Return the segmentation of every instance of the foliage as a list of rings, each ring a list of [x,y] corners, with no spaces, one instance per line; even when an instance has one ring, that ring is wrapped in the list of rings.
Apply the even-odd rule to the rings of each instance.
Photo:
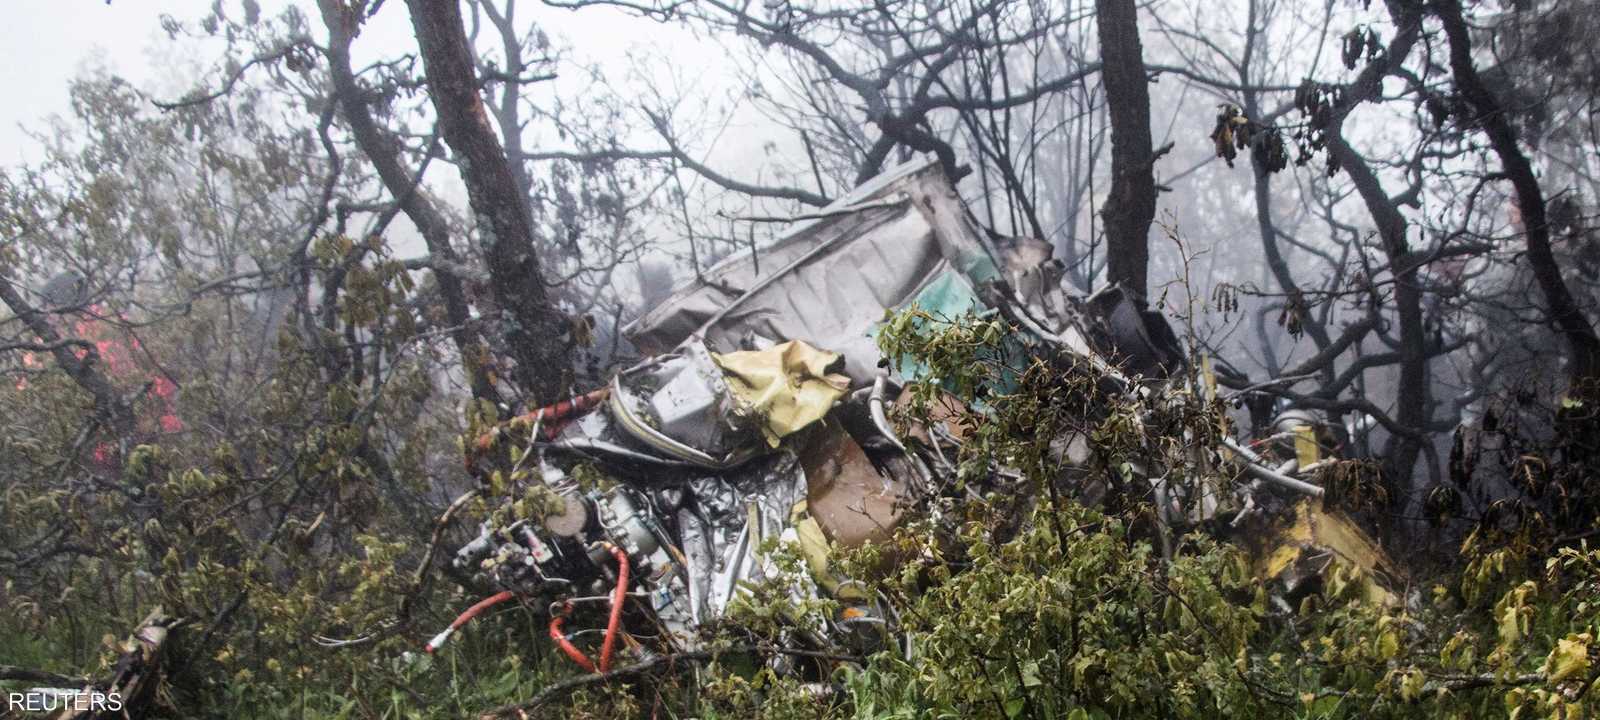
[[[73,87],[77,126],[62,125],[44,163],[26,172],[0,175],[8,240],[0,249],[0,273],[19,283],[69,267],[86,280],[85,300],[47,309],[62,332],[96,341],[95,368],[129,401],[140,423],[121,438],[90,410],[94,400],[44,353],[8,349],[0,397],[6,411],[0,439],[0,561],[4,566],[1,662],[72,675],[105,673],[116,654],[108,639],[122,637],[156,604],[188,622],[175,635],[165,712],[180,717],[450,715],[528,690],[544,655],[516,652],[533,645],[531,624],[462,643],[479,651],[435,666],[392,626],[402,599],[414,602],[418,623],[434,625],[457,601],[445,586],[417,590],[413,582],[438,494],[464,489],[468,479],[434,480],[460,468],[450,439],[462,432],[435,322],[417,308],[427,294],[381,236],[304,233],[326,180],[360,193],[360,164],[347,162],[345,175],[308,158],[310,136],[254,110],[251,92],[199,109],[156,114],[138,92],[113,78],[91,77]],[[321,647],[314,637],[371,638],[344,652]],[[316,281],[317,295],[283,292],[301,274]]]
[[[1483,533],[1468,539],[1461,571],[1397,607],[1374,606],[1359,590],[1359,570],[1336,565],[1319,596],[1288,613],[1273,610],[1244,550],[1197,532],[1176,539],[1169,553],[1132,465],[1177,477],[1226,478],[1228,465],[1217,449],[1224,408],[1193,393],[1129,393],[1075,362],[1048,358],[1018,366],[1014,331],[997,320],[932,318],[914,311],[890,322],[881,340],[888,355],[922,362],[930,376],[903,394],[904,422],[925,421],[933,404],[951,396],[974,408],[958,420],[971,434],[957,461],[969,483],[997,464],[1012,488],[988,501],[939,501],[885,545],[866,547],[842,564],[884,597],[910,647],[882,648],[860,665],[803,664],[790,675],[739,648],[782,641],[787,626],[827,606],[795,607],[784,581],[754,590],[712,644],[727,651],[692,677],[673,672],[639,683],[587,688],[563,699],[574,717],[632,717],[648,703],[708,717],[1463,717],[1492,711],[1578,718],[1595,675],[1589,652],[1599,628],[1600,552],[1579,543],[1543,556],[1540,545]],[[562,673],[540,640],[535,614],[517,609],[486,620],[436,657],[417,655],[406,637],[386,634],[354,647],[332,650],[307,642],[312,635],[380,629],[409,591],[413,552],[395,513],[376,501],[374,471],[360,460],[363,408],[374,400],[355,387],[310,394],[291,378],[310,371],[303,353],[289,353],[276,371],[279,382],[260,398],[263,419],[304,412],[319,418],[290,439],[278,479],[245,475],[239,446],[196,448],[179,435],[133,449],[128,458],[128,496],[74,514],[71,495],[13,486],[9,532],[45,530],[29,508],[54,507],[48,518],[144,516],[143,522],[85,533],[105,544],[48,563],[55,570],[6,589],[10,607],[35,611],[7,615],[8,629],[50,633],[45,642],[89,652],[93,641],[60,635],[78,623],[48,622],[47,617],[88,617],[109,634],[146,603],[161,602],[176,613],[206,619],[235,596],[245,598],[231,623],[251,628],[208,646],[204,622],[185,630],[170,696],[177,715],[201,716],[451,717],[527,697]],[[279,494],[325,497],[345,520],[286,513],[279,531],[228,509]],[[1056,439],[1082,432],[1094,450],[1088,467],[1071,468]],[[1069,498],[1095,479],[1113,489],[1098,510]],[[771,549],[793,574],[803,571],[798,557]],[[1005,373],[1015,373],[1011,391],[996,389]],[[89,612],[109,602],[127,613]],[[19,399],[53,380],[45,373]],[[335,242],[327,258],[354,250]]]
[[[1197,533],[1181,539],[1168,563],[1149,537],[1147,504],[1137,499],[1113,514],[1067,500],[1034,504],[1014,534],[997,506],[973,502],[902,529],[889,547],[868,548],[850,563],[863,577],[887,555],[902,560],[897,570],[873,582],[893,606],[912,651],[881,651],[862,667],[837,670],[843,693],[833,704],[813,704],[804,717],[897,718],[982,717],[1472,717],[1510,713],[1528,717],[1580,717],[1595,677],[1589,657],[1596,630],[1600,553],[1583,546],[1561,548],[1542,560],[1532,545],[1468,539],[1459,572],[1440,576],[1427,594],[1416,592],[1396,607],[1375,604],[1364,596],[1360,569],[1335,564],[1320,594],[1287,613],[1270,609],[1267,585],[1253,575],[1244,550]],[[973,319],[940,323],[901,316],[883,339],[890,356],[907,353],[933,367],[930,380],[909,390],[912,406],[922,408],[954,387],[964,401],[983,396],[990,413],[964,418],[977,434],[964,452],[1011,460],[1038,497],[1057,476],[1048,458],[1053,418],[1086,415],[1047,411],[1084,382],[1070,378],[1082,368],[1030,367],[1017,393],[990,394],[1003,323]],[[1103,412],[1089,430],[1105,473],[1128,458],[1117,450],[1134,432],[1127,401]],[[1221,422],[1214,408],[1199,407],[1184,425],[1168,426],[1166,436],[1143,424],[1145,447],[1174,446]],[[799,703],[805,689],[773,682],[761,696],[737,707],[753,716],[786,717],[767,708]],[[1178,462],[1167,469],[1215,473],[1217,469]],[[1020,429],[1044,426],[1036,435]]]
[[[1392,606],[1372,601],[1361,568],[1330,564],[1315,595],[1284,603],[1225,524],[1182,519],[1234,485],[1237,468],[1219,440],[1235,433],[1229,407],[1179,381],[1145,393],[1074,357],[1041,356],[999,316],[938,318],[916,309],[887,319],[885,355],[923,370],[896,405],[908,430],[953,407],[962,440],[951,478],[890,541],[839,559],[886,607],[894,630],[880,646],[829,649],[862,662],[773,653],[838,607],[791,592],[805,566],[788,547],[766,549],[786,575],[750,590],[706,640],[712,652],[614,682],[579,686],[538,711],[574,717],[835,718],[1012,717],[1582,717],[1592,714],[1600,575],[1595,526],[1596,398],[1576,385],[1546,410],[1550,389],[1510,387],[1513,376],[1556,377],[1562,367],[1507,232],[1502,170],[1484,149],[1430,29],[1450,3],[1385,3],[1423,13],[1427,29],[1381,19],[1352,23],[1337,53],[1347,76],[1299,66],[1295,53],[1339,38],[1334,13],[1310,29],[1284,4],[1250,1],[1234,58],[1229,33],[1158,23],[1185,64],[1150,69],[1222,100],[1210,149],[1231,163],[1247,147],[1256,165],[1255,211],[1268,266],[1242,262],[1234,281],[1273,274],[1261,306],[1223,312],[1256,316],[1269,381],[1234,378],[1267,402],[1283,399],[1377,425],[1402,447],[1472,405],[1476,424],[1459,432],[1449,474],[1422,506],[1439,532],[1405,549],[1445,547],[1448,561],[1414,571]],[[481,364],[444,338],[470,326],[505,360],[503,309],[484,285],[479,229],[440,202],[439,245],[408,259],[388,231],[404,204],[434,198],[422,171],[447,159],[432,136],[420,65],[402,51],[357,71],[360,98],[338,97],[300,11],[267,21],[249,0],[242,23],[217,2],[201,29],[227,41],[225,87],[153,110],[148,96],[102,71],[71,86],[71,114],[40,138],[40,163],[0,173],[0,283],[23,288],[141,420],[119,435],[88,390],[40,350],[16,303],[0,322],[0,570],[0,663],[75,675],[108,671],[119,638],[155,604],[182,618],[157,714],[173,717],[459,717],[530,698],[576,676],[546,641],[541,607],[514,607],[479,620],[436,657],[416,649],[474,594],[441,577],[437,553],[511,497],[510,513],[540,514],[546,503],[522,462],[488,472],[480,488],[460,468],[460,445],[515,408],[514,392],[464,404],[460,381]],[[535,25],[526,32],[474,1],[501,37],[499,52],[475,58],[551,270],[548,275],[579,344],[601,335],[584,372],[597,382],[630,351],[608,339],[631,310],[612,276],[646,252],[667,222],[683,224],[696,274],[703,259],[686,190],[655,198],[682,169],[747,196],[815,205],[911,150],[936,152],[954,174],[973,169],[990,228],[1052,241],[1082,287],[1096,283],[1095,163],[1105,130],[1078,4],[878,5],[848,13],[818,6],[674,5],[647,13],[745,36],[786,59],[793,93],[752,83],[747,96],[801,136],[811,173],[772,172],[756,157],[746,173],[806,188],[750,185],[705,167],[677,97],[613,98],[596,69],[572,108],[535,91],[561,55]],[[1521,2],[1513,14],[1471,20],[1508,58],[1484,76],[1505,87],[1520,139],[1536,154],[1573,286],[1595,283],[1586,196],[1594,94],[1581,39],[1592,21],[1559,3]],[[342,109],[370,106],[415,184],[382,188]],[[1358,107],[1389,110],[1399,147],[1345,148],[1344,121]],[[1297,167],[1324,153],[1328,163],[1285,213],[1266,175],[1290,169],[1291,140]],[[1415,414],[1386,416],[1379,379],[1390,366],[1408,367]],[[713,252],[756,250],[756,231],[727,219],[728,231],[697,229]],[[1275,310],[1289,339],[1314,342],[1314,360],[1295,365],[1262,319]],[[1366,177],[1367,213],[1392,245],[1381,258],[1354,203],[1350,176]],[[1336,463],[1315,478],[1327,489],[1362,483],[1366,464]],[[34,289],[53,276],[81,279],[82,296],[62,304]],[[480,492],[436,538],[430,532],[439,509],[468,488]],[[1233,193],[1207,192],[1188,205],[1224,217]],[[354,22],[385,3],[325,3]],[[438,281],[449,276],[468,288],[452,309]],[[1446,410],[1458,378],[1478,394]],[[1443,360],[1467,345],[1482,346],[1470,363]],[[628,149],[639,129],[665,149]],[[556,149],[519,144],[553,130]],[[1393,321],[1408,292],[1415,322]]]

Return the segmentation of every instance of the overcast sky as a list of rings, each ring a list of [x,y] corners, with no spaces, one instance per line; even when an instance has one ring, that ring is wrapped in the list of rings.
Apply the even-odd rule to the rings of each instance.
[[[21,124],[39,127],[42,117],[67,110],[67,82],[85,63],[98,58],[137,82],[148,81],[150,64],[144,51],[159,32],[158,19],[163,12],[181,16],[205,10],[205,4],[190,0],[120,0],[109,5],[103,0],[9,0],[0,29],[0,88],[9,102],[0,105],[0,162],[11,165],[26,156],[27,138],[18,130]]]
[[[101,64],[145,90],[170,90],[179,94],[198,73],[214,66],[215,54],[198,47],[189,67],[173,67],[167,52],[155,63],[150,48],[169,43],[159,24],[164,13],[185,21],[195,21],[209,11],[211,0],[24,0],[5,0],[6,12],[0,24],[0,89],[9,102],[0,105],[0,165],[38,158],[20,127],[43,128],[45,117],[68,111],[68,81],[86,67]],[[703,72],[721,50],[695,38],[686,31],[601,8],[572,12],[530,3],[518,14],[538,22],[546,31],[573,48],[575,59],[618,69],[629,51],[668,53],[683,67],[698,67]],[[414,47],[404,3],[392,2],[363,31],[356,50],[395,53],[397,47]],[[275,15],[289,5],[300,5],[309,17],[317,18],[313,0],[259,0],[264,15]],[[227,6],[237,7],[237,0],[226,0]]]

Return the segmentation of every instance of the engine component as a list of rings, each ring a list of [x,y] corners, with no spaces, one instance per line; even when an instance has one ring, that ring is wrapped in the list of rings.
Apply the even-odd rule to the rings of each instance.
[[[560,511],[547,513],[543,519],[544,528],[555,536],[574,538],[580,535],[589,522],[588,506],[584,499],[576,493],[564,493],[556,496],[560,504]]]
[[[618,375],[613,379],[609,405],[612,417],[625,432],[648,447],[669,457],[709,468],[726,468],[742,463],[760,448],[759,428],[740,408],[737,398],[731,393],[722,370],[701,343],[687,343],[674,354],[645,363]]]

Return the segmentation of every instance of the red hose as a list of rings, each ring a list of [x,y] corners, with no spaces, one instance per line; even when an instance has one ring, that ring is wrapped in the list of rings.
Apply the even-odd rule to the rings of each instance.
[[[601,388],[591,392],[562,401],[542,409],[545,414],[543,418],[541,434],[547,439],[554,438],[566,421],[585,414],[597,407],[609,394],[610,388]],[[536,420],[540,411],[537,410],[524,415],[525,420],[530,424]]]
[[[604,673],[610,670],[612,656],[619,633],[622,610],[625,602],[630,572],[630,564],[625,551],[607,542],[606,547],[618,563],[618,580],[612,596],[610,614],[602,646],[598,667],[569,641],[562,631],[566,611],[570,610],[570,602],[562,611],[553,614],[549,627],[550,636],[560,649],[579,666],[592,673]]]
[[[597,672],[596,668],[590,660],[568,640],[562,631],[562,625],[565,619],[564,615],[557,613],[552,616],[549,628],[549,632],[552,639],[557,645],[575,664],[592,673]]]
[[[588,413],[599,405],[609,394],[609,388],[602,388],[583,395],[576,396],[520,415],[496,426],[496,428],[511,428],[517,425],[531,426],[537,422],[540,426],[540,436],[546,440],[554,439],[568,421]],[[486,453],[495,442],[495,434],[492,430],[479,436],[467,458],[469,469],[475,455]]]
[[[622,610],[624,606],[630,574],[630,563],[626,553],[615,545],[607,543],[606,547],[618,564],[617,583],[612,596],[610,614],[604,638],[598,667],[568,640],[562,630],[565,618],[564,613],[553,613],[549,627],[549,634],[558,647],[576,664],[592,673],[604,673],[610,670],[611,660],[619,633]],[[490,607],[515,597],[512,591],[502,591],[473,605],[456,618],[446,630],[437,636],[424,647],[427,652],[431,653],[446,640],[452,633]]]
[[[612,604],[606,632],[602,646],[599,668],[602,673],[609,671],[612,654],[617,637],[629,579],[630,565],[628,557],[622,549],[614,545],[608,544],[608,548],[619,564],[617,585],[613,593]]]
[[[488,608],[515,597],[515,594],[509,591],[502,591],[479,602],[470,607],[456,618],[447,629],[438,635],[425,646],[425,651],[431,654],[449,638],[454,632]]]
[[[488,608],[499,603],[514,598],[515,594],[510,591],[502,591],[470,607],[457,618],[451,625],[451,629],[457,629]]]

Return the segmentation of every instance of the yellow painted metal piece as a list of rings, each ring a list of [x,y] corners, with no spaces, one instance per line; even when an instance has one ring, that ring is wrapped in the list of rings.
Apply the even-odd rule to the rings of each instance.
[[[1307,468],[1319,461],[1320,457],[1320,450],[1313,427],[1309,425],[1299,425],[1294,427],[1294,445],[1299,468]]]
[[[1379,604],[1389,604],[1399,602],[1395,594],[1376,581],[1383,576],[1393,577],[1393,564],[1376,543],[1347,516],[1336,511],[1324,511],[1316,500],[1305,500],[1295,507],[1295,520],[1277,533],[1256,559],[1256,578],[1272,581],[1303,560],[1325,559],[1321,571],[1326,578],[1331,572],[1338,580],[1359,582],[1364,600]]]
[[[781,439],[821,419],[849,389],[849,377],[832,371],[840,366],[840,354],[815,348],[801,341],[789,341],[764,350],[712,354],[713,359],[724,370],[731,390],[747,408],[764,418],[763,433],[769,445],[776,447]]]

